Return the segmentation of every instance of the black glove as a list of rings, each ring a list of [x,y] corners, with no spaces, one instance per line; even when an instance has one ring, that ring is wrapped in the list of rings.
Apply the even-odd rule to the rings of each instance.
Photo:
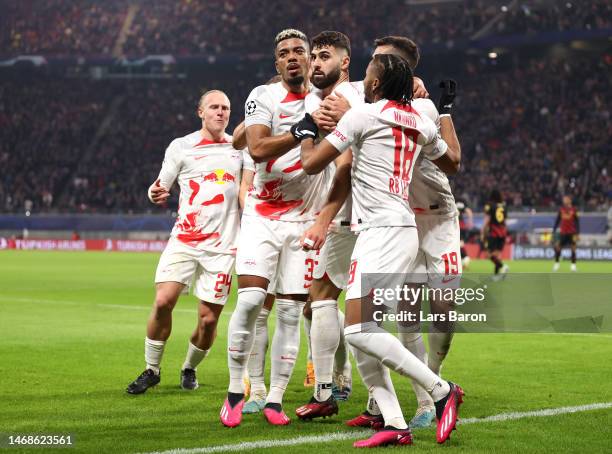
[[[315,139],[318,133],[318,128],[310,114],[306,114],[302,120],[292,126],[290,130],[291,134],[300,142],[304,139],[309,138]]]
[[[456,81],[449,79],[440,82],[439,86],[441,89],[441,91],[438,103],[438,110],[440,115],[450,115],[453,104],[456,94]]]

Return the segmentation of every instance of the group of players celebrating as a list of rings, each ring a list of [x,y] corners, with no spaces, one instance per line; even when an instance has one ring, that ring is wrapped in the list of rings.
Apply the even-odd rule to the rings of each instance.
[[[234,261],[238,278],[238,300],[228,326],[229,391],[220,411],[221,424],[231,428],[240,425],[244,414],[261,411],[270,425],[285,425],[291,423],[281,404],[298,356],[301,314],[309,318],[310,346],[315,378],[313,398],[294,412],[302,420],[338,414],[338,399],[347,398],[351,388],[349,349],[369,394],[366,411],[345,423],[378,430],[369,438],[355,442],[356,447],[412,444],[411,428],[428,426],[437,419],[436,441],[443,444],[454,430],[463,396],[461,387],[440,377],[440,367],[449,350],[454,329],[446,322],[430,324],[428,356],[418,322],[400,324],[397,337],[386,331],[374,320],[373,290],[407,285],[458,288],[462,269],[458,212],[446,175],[458,172],[462,151],[450,116],[457,86],[450,79],[440,83],[441,95],[437,107],[429,98],[421,80],[413,76],[420,57],[416,44],[408,38],[393,36],[378,39],[363,82],[349,81],[351,49],[348,37],[339,32],[325,31],[310,40],[298,29],[281,30],[275,40],[275,65],[280,79],[252,89],[245,104],[245,119],[231,137],[225,133],[231,106],[225,93],[215,90],[204,93],[197,107],[203,128],[169,144],[159,177],[148,190],[152,203],[165,204],[176,179],[180,188],[178,218],[156,272],[156,295],[145,338],[145,371],[128,386],[127,393],[140,394],[159,383],[162,355],[172,327],[172,311],[178,299],[191,285],[199,303],[199,321],[191,337],[181,373],[182,388],[197,389],[196,369],[213,345],[219,317],[229,295]],[[418,403],[416,416],[406,423],[390,377],[390,369],[411,379]],[[263,375],[267,343],[267,318],[272,302],[276,305],[277,320],[270,351],[271,371],[269,392],[265,387]],[[449,311],[450,303],[430,300],[431,313]],[[346,315],[338,309],[337,299],[346,289]],[[407,302],[391,300],[383,303],[391,312]],[[251,400],[245,402],[247,369],[251,385]]]

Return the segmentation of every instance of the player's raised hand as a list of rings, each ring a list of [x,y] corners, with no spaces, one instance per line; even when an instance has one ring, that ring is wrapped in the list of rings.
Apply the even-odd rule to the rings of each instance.
[[[322,225],[318,223],[315,223],[302,234],[300,241],[302,248],[306,250],[318,250],[324,245],[327,233],[327,227]]]
[[[318,133],[318,128],[310,114],[306,114],[302,120],[292,126],[290,130],[291,134],[295,137],[296,140],[301,141],[307,138],[315,139]]]
[[[413,79],[413,99],[424,98],[428,98],[429,94],[424,84],[423,80],[418,77],[414,76]]]
[[[338,93],[327,96],[322,102],[320,106],[321,110],[327,115],[333,119],[336,123],[339,122],[342,117],[351,107],[349,102],[342,94]]]
[[[328,115],[320,109],[313,112],[312,117],[314,121],[320,130],[329,133],[335,129],[337,123],[332,117]]]
[[[160,184],[160,179],[158,179],[148,188],[148,197],[151,202],[157,205],[161,205],[165,204],[170,194],[168,190]]]
[[[449,79],[440,82],[439,86],[441,90],[440,97],[438,101],[438,110],[440,115],[450,115],[456,94],[456,81]]]

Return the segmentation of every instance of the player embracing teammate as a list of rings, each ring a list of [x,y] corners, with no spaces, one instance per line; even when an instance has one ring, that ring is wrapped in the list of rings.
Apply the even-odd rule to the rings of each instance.
[[[362,378],[372,393],[384,416],[385,428],[368,439],[355,443],[356,447],[368,447],[386,444],[410,444],[411,436],[395,394],[387,367],[413,379],[429,393],[434,403],[438,419],[437,440],[443,443],[454,428],[463,393],[460,387],[441,379],[420,360],[407,350],[395,336],[380,329],[373,318],[373,304],[370,295],[374,288],[392,288],[403,285],[407,274],[414,265],[418,250],[418,237],[413,213],[408,202],[409,186],[414,164],[421,152],[446,172],[453,173],[458,167],[459,154],[438,136],[436,125],[428,118],[412,108],[412,72],[407,61],[399,56],[387,54],[375,56],[368,66],[364,87],[367,104],[354,107],[343,116],[335,130],[316,146],[312,139],[318,131],[312,117],[306,116],[297,126],[302,145],[302,163],[305,170],[312,174],[324,170],[328,164],[350,148],[353,152],[352,183],[354,221],[360,233],[352,254],[346,300],[345,336],[352,347]],[[393,310],[398,301],[387,301]],[[369,281],[375,273],[377,282]],[[441,124],[451,120],[442,118]]]
[[[277,323],[271,349],[271,382],[263,413],[269,424],[286,426],[290,421],[282,409],[282,399],[294,367],[299,347],[299,321],[312,279],[315,261],[299,242],[302,234],[312,223],[324,200],[326,185],[326,175],[309,176],[301,167],[299,143],[288,130],[304,115],[304,100],[307,95],[310,51],[307,37],[299,30],[288,29],[279,33],[275,40],[275,64],[282,81],[254,88],[245,103],[245,121],[247,142],[250,154],[256,163],[254,186],[248,197],[242,219],[243,232],[238,243],[236,271],[238,275],[238,301],[229,323],[228,336],[228,363],[230,380],[227,397],[220,411],[220,419],[225,426],[234,427],[241,423],[244,394],[243,374],[253,345],[256,320],[264,302],[269,283],[276,277],[276,299]]]

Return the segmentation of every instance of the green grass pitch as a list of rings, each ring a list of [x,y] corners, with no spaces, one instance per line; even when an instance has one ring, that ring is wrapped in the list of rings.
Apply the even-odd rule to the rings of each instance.
[[[225,349],[228,314],[222,315],[216,345],[197,373],[202,387],[193,393],[178,388],[179,371],[196,317],[195,298],[183,297],[177,307],[172,334],[164,356],[161,385],[141,396],[128,396],[123,389],[142,371],[145,324],[153,296],[153,275],[159,255],[152,254],[1,251],[0,256],[0,432],[5,439],[7,434],[73,434],[75,441],[73,452],[142,452],[204,447],[258,440],[279,440],[349,431],[341,421],[362,412],[367,393],[354,369],[354,391],[350,401],[341,404],[340,415],[323,421],[301,422],[294,417],[290,427],[269,427],[260,415],[246,416],[242,426],[233,430],[222,427],[217,417],[228,383]],[[537,410],[612,401],[612,334],[584,335],[486,334],[457,334],[442,373],[465,387],[466,398],[461,417],[478,418],[503,413]],[[434,428],[415,432],[414,446],[405,448],[420,452],[612,452],[612,408],[571,414],[462,425],[446,445],[436,446]],[[302,350],[283,405],[289,415],[309,398],[311,391],[302,387],[306,351],[302,335]],[[270,452],[351,451],[352,439],[332,442],[265,449]],[[398,393],[408,419],[416,407],[408,380],[393,374]],[[549,272],[551,262],[510,262],[511,271]],[[579,271],[612,273],[612,263],[580,262]],[[487,261],[474,261],[470,272],[489,272],[493,266]],[[233,310],[235,293],[225,311]],[[26,452],[13,447],[6,452]]]

